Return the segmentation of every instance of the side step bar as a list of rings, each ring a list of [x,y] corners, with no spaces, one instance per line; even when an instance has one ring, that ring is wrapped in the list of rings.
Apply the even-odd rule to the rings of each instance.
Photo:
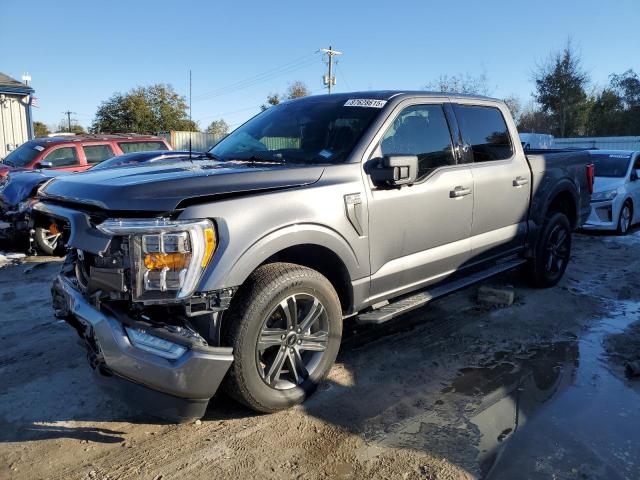
[[[380,324],[413,310],[421,307],[433,300],[474,284],[496,275],[515,268],[527,261],[524,259],[516,259],[499,263],[487,269],[426,289],[407,297],[403,297],[378,309],[358,315],[357,322],[361,324]]]

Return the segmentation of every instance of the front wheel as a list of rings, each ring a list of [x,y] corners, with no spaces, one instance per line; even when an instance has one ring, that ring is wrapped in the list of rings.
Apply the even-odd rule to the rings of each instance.
[[[534,286],[544,288],[556,285],[562,277],[567,267],[571,252],[571,226],[566,214],[559,212],[553,212],[547,218],[534,250],[534,254],[527,266],[527,276]]]
[[[42,227],[35,227],[34,237],[36,245],[41,253],[50,256],[58,254],[61,249],[62,236],[59,227],[53,222],[48,228]]]
[[[334,363],[339,349],[342,332],[342,317],[339,299],[331,283],[318,272],[295,264],[275,263],[261,266],[252,274],[234,299],[232,306],[225,317],[225,343],[234,348],[234,362],[225,381],[225,390],[235,399],[260,412],[275,412],[303,402],[326,376]]]
[[[618,235],[626,235],[631,227],[632,221],[632,208],[631,204],[629,200],[626,200],[620,212],[617,230]]]

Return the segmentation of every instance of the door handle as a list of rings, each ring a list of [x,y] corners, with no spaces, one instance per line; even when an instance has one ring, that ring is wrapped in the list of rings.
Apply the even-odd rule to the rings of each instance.
[[[513,180],[513,187],[518,187],[528,184],[529,180],[526,178],[519,176]]]
[[[461,186],[457,186],[452,190],[450,192],[450,198],[457,198],[465,196],[471,194],[471,189],[467,187]]]

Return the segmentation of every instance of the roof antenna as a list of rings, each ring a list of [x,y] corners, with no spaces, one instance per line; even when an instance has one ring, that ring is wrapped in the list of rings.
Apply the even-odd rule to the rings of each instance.
[[[189,73],[189,116],[190,124],[189,129],[190,127],[189,138],[189,158],[192,158],[192,131],[193,126],[192,119],[192,72],[190,68]]]

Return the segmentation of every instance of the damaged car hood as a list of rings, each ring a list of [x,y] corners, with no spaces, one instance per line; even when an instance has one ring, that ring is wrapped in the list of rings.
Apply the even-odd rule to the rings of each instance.
[[[189,160],[189,158],[150,166],[135,166],[99,171],[88,171],[54,180],[41,189],[39,193],[43,201],[48,199],[94,206],[104,210],[125,211],[169,212],[175,210],[185,200],[203,199],[220,195],[308,185],[314,183],[321,177],[324,167],[209,160]]]
[[[53,178],[70,174],[73,172],[59,171],[53,170],[49,171],[31,170],[23,170],[21,171],[13,171],[8,175],[0,189],[0,201],[8,207],[16,206],[19,203],[28,199],[33,194],[35,189],[40,185]]]

